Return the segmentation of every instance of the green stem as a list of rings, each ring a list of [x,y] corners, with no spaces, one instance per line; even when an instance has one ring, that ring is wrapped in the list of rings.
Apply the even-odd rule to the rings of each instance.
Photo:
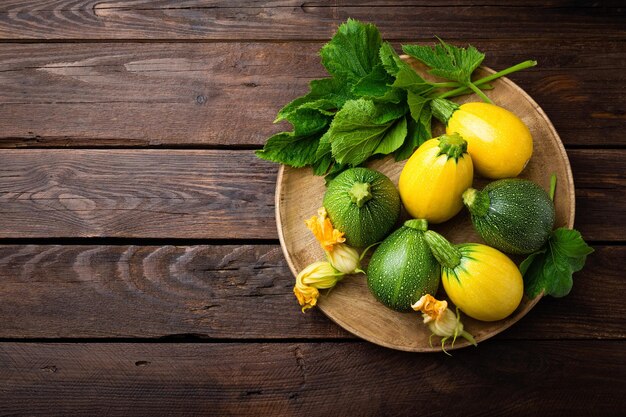
[[[461,262],[462,255],[459,249],[457,248],[441,235],[431,230],[424,232],[424,236],[434,256],[442,266],[451,269],[456,268]]]
[[[359,257],[359,262],[363,260],[369,250],[375,246],[383,242],[376,242],[372,244],[365,248]]]
[[[471,334],[466,331],[464,331],[459,335],[464,338],[472,344],[473,346],[477,346],[477,342],[476,341]]]
[[[424,232],[429,229],[428,228],[428,221],[424,219],[411,219],[404,222],[404,226],[407,227]]]
[[[473,188],[468,188],[462,195],[462,199],[464,204],[468,209],[473,216],[482,217],[488,213],[490,205],[490,199],[488,193],[484,191],[479,191]]]
[[[473,83],[469,83],[469,88],[473,91],[485,102],[491,104],[493,104],[493,102]]]
[[[431,102],[432,115],[437,119],[443,123],[447,125],[448,121],[454,112],[459,109],[460,106],[452,101],[440,98],[434,98]]]
[[[500,71],[478,80],[473,82],[474,85],[478,87],[484,84],[506,75],[525,69],[532,67],[537,65],[537,61],[532,60],[528,60],[515,65],[504,70]],[[460,95],[467,94],[468,86],[464,86],[440,94],[435,97],[443,98],[454,97]]]
[[[350,197],[352,202],[354,203],[360,208],[368,201],[373,197],[370,191],[370,183],[365,183],[355,182],[352,186],[348,193]]]
[[[434,83],[430,83],[430,85],[436,88],[455,88],[460,86],[460,83],[456,82],[432,82]]]
[[[554,173],[551,175],[550,182],[550,191],[549,195],[551,200],[554,201],[555,192],[556,190],[557,178],[556,173]]]
[[[438,155],[446,155],[449,159],[453,159],[457,161],[467,150],[467,142],[456,132],[449,135],[442,135],[438,138],[440,151],[439,151]]]

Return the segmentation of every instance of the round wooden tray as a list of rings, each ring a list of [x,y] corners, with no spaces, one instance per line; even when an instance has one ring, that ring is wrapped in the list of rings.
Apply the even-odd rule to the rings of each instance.
[[[333,321],[355,335],[371,342],[394,349],[417,352],[440,351],[439,338],[434,338],[433,347],[429,343],[430,330],[422,323],[421,313],[398,313],[378,303],[368,290],[365,276],[361,274],[347,277],[329,292],[321,294],[317,306]],[[573,227],[575,210],[574,185],[569,161],[561,141],[551,122],[534,100],[508,78],[501,78],[493,82],[494,89],[486,93],[493,102],[517,114],[529,127],[534,140],[534,149],[532,158],[520,177],[533,180],[547,190],[552,172],[557,174],[557,187],[555,199],[556,217],[556,227]],[[281,246],[291,270],[295,275],[312,262],[325,259],[324,253],[304,224],[304,220],[316,214],[316,210],[321,207],[325,189],[324,178],[313,175],[310,168],[298,169],[282,166],[278,174],[276,194],[276,219]],[[495,322],[481,322],[462,315],[462,320],[466,329],[480,342],[504,330],[522,318],[539,300],[539,296],[533,299],[525,297],[516,311],[506,319]],[[430,227],[441,233],[454,243],[483,242],[474,231],[468,213],[465,209],[448,222]],[[367,166],[385,173],[396,185],[405,162],[396,163],[391,157],[370,162]],[[475,177],[473,186],[480,189],[490,181]],[[460,103],[479,100],[476,96],[472,95],[455,100]],[[453,349],[469,346],[468,342],[458,338]],[[478,70],[481,77],[494,72],[486,67]],[[433,127],[435,137],[444,131],[441,126]],[[439,297],[445,296],[440,285]],[[403,212],[401,221],[409,217]],[[294,313],[298,310],[294,297]],[[518,263],[523,258],[512,258]]]

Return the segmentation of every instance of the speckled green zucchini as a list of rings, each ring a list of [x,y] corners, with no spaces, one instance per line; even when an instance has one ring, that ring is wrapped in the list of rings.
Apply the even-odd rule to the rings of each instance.
[[[345,233],[346,243],[355,247],[365,247],[382,240],[391,232],[399,216],[401,204],[399,194],[391,180],[383,174],[374,170],[360,167],[346,170],[330,182],[324,197],[323,204],[334,227]]]
[[[368,288],[381,303],[394,310],[403,312],[411,311],[411,305],[418,301],[424,294],[436,294],[440,280],[440,268],[424,237],[424,233],[427,229],[427,220],[412,220],[407,222],[383,241],[373,254],[369,263],[367,271]]]
[[[490,183],[481,191],[470,188],[463,195],[464,204],[468,207],[474,227],[487,244],[504,252],[512,254],[530,254],[543,246],[549,237],[555,221],[555,212],[554,205],[547,192],[532,181],[521,179],[504,179]]]

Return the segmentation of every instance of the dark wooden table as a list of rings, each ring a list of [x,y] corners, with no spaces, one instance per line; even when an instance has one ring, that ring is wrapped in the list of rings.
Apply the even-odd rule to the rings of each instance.
[[[135,1],[3,0],[0,5],[0,416],[79,415],[89,416],[296,415],[624,415],[626,411],[626,262],[626,11],[622,2],[477,0],[404,1],[295,1],[185,0]],[[434,33],[451,42],[471,43],[487,53],[486,65],[500,70],[525,59],[538,59],[539,66],[511,77],[543,107],[565,143],[576,182],[576,226],[596,250],[584,271],[575,275],[574,291],[566,299],[545,299],[514,327],[474,348],[456,351],[453,356],[396,352],[357,339],[314,310],[301,315],[292,292],[293,279],[279,247],[274,217],[274,195],[277,166],[257,159],[252,152],[281,127],[271,123],[280,106],[306,91],[308,80],[325,75],[316,52],[348,16],[373,22],[390,41],[432,41]]]

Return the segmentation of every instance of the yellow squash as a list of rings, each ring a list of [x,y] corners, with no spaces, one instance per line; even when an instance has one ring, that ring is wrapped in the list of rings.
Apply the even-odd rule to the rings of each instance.
[[[470,102],[460,106],[447,100],[436,99],[433,103],[434,112],[437,117],[446,123],[446,132],[450,134],[457,131],[468,143],[468,151],[472,157],[476,171],[483,177],[497,179],[515,177],[520,174],[532,156],[533,148],[533,140],[529,129],[519,117],[504,108],[492,104],[480,102]]]
[[[513,261],[501,252],[488,246],[474,243],[453,245],[440,235],[429,230],[424,235],[433,253],[442,266],[442,283],[449,298],[459,309],[469,316],[482,321],[494,321],[503,319],[513,313],[520,303],[523,295],[523,280],[519,270]]]
[[[425,219],[432,223],[442,223],[455,215],[463,208],[462,193],[472,184],[473,174],[473,168],[472,159],[467,152],[467,142],[457,134],[452,134],[433,139],[427,141],[418,148],[406,163],[401,173],[398,186],[402,201],[406,209],[412,217]]]

